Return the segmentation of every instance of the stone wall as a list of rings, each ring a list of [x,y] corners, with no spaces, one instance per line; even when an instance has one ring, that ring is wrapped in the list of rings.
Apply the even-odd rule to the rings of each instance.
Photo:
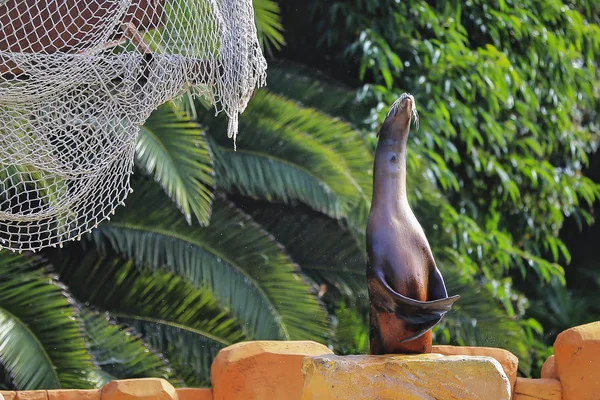
[[[600,400],[600,321],[566,330],[558,336],[554,346],[555,354],[548,359],[542,368],[541,379],[528,379],[517,377],[518,359],[508,351],[492,348],[433,346],[432,354],[408,356],[393,355],[383,356],[336,356],[325,346],[312,342],[289,342],[259,341],[239,343],[222,350],[214,360],[211,370],[212,389],[175,389],[166,381],[154,378],[113,381],[98,390],[51,390],[12,392],[0,392],[0,400],[234,400],[396,400],[444,399],[479,400]]]

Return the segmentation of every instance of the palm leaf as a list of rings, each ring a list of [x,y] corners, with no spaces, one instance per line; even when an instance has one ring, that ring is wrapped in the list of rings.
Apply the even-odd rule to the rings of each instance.
[[[187,221],[191,223],[192,213],[203,226],[208,223],[211,210],[213,182],[213,170],[210,150],[203,133],[199,126],[194,122],[182,111],[176,108],[173,103],[167,103],[156,109],[140,130],[136,147],[136,161],[138,166],[155,178],[178,206],[185,216]]]
[[[314,209],[325,214],[338,218],[342,218],[346,211],[347,207],[344,201],[340,201],[329,185],[313,172],[302,167],[290,163],[267,153],[245,151],[238,146],[238,150],[234,152],[231,149],[214,144],[216,179],[220,188],[229,193],[238,193],[256,199],[294,204],[299,202],[310,205]]]
[[[90,388],[96,385],[93,380],[95,368],[87,351],[81,330],[80,321],[67,293],[55,280],[44,271],[42,261],[0,251],[0,363],[10,376],[14,388],[20,390],[67,388]]]
[[[282,34],[283,28],[279,16],[279,6],[274,0],[253,0],[253,5],[255,16],[255,20],[257,29],[257,33],[261,47],[268,53],[272,53],[272,47],[279,51],[284,43],[284,39]]]
[[[166,272],[152,271],[143,271],[136,267],[132,261],[125,261],[110,254],[106,257],[102,257],[92,248],[83,251],[71,245],[66,252],[53,252],[53,257],[61,260],[62,267],[60,271],[61,280],[74,288],[73,292],[79,301],[87,303],[97,309],[105,311],[118,322],[135,328],[138,333],[155,348],[164,353],[174,368],[175,376],[196,376],[203,381],[209,374],[210,362],[220,349],[236,342],[244,339],[240,324],[229,316],[228,312],[218,305],[211,293],[207,290],[194,287],[182,278]],[[177,346],[180,340],[176,335],[169,337],[165,335],[160,336],[166,343],[156,343],[155,332],[172,331],[187,332],[189,349],[193,349],[198,343],[202,343],[201,351],[192,351],[193,362],[187,363],[180,360],[182,354]]]
[[[84,324],[85,334],[90,350],[102,378],[101,384],[117,379],[127,379],[147,377],[156,377],[174,381],[167,362],[161,355],[156,353],[143,342],[136,332],[123,325],[119,325],[112,321],[109,315],[91,311],[86,309],[81,309],[80,314]]]
[[[264,203],[244,201],[244,208],[251,216],[277,239],[286,249],[305,274],[318,284],[325,284],[331,289],[335,288],[341,294],[353,300],[366,295],[366,261],[362,248],[356,241],[351,232],[337,221],[326,217],[309,209],[298,207],[277,207]]]
[[[332,78],[320,71],[304,65],[288,61],[277,60],[269,62],[269,73],[267,77],[267,86],[271,92],[291,99],[307,107],[316,109],[323,113],[343,119],[357,125],[361,125],[368,116],[373,106],[362,101],[358,101],[357,91]]]
[[[240,120],[240,133],[236,152],[231,151],[231,144],[220,135],[226,122],[223,118],[215,119],[204,117],[202,122],[209,128],[208,132],[224,154],[219,159],[219,186],[234,189],[241,194],[256,198],[266,198],[289,203],[300,201],[311,207],[335,218],[342,218],[357,203],[369,197],[372,178],[370,174],[372,158],[356,132],[347,124],[301,106],[282,97],[260,90],[255,95],[247,110]],[[331,204],[332,194],[337,201]]]
[[[150,320],[142,319],[133,319],[121,317],[120,321],[124,322],[139,332],[152,347],[165,354],[177,355],[170,360],[171,366],[186,386],[195,387],[205,387],[210,386],[210,368],[213,361],[221,347],[213,345],[213,339],[202,335],[198,335],[195,331],[188,328],[165,324],[156,323]]]
[[[179,275],[198,287],[206,285],[223,304],[231,308],[231,312],[244,324],[244,328],[251,338],[270,339],[306,339],[321,340],[326,334],[326,315],[311,290],[298,274],[295,266],[279,244],[246,215],[229,203],[222,200],[215,201],[209,228],[194,228],[187,226],[169,201],[153,186],[142,186],[134,192],[129,201],[137,206],[119,212],[109,224],[102,225],[91,234],[95,242],[103,248],[110,247],[149,270],[164,269]]]

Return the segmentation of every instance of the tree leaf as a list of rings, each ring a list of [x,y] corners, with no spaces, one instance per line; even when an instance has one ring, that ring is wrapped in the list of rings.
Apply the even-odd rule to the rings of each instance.
[[[176,108],[173,103],[166,103],[152,113],[140,130],[136,146],[136,164],[147,173],[151,174],[178,206],[189,223],[192,223],[192,213],[201,225],[207,225],[210,217],[214,175],[210,150],[201,128],[182,111]]]
[[[141,323],[153,329],[140,329],[139,334],[154,347],[163,351],[172,366],[179,366],[173,370],[176,377],[198,375],[199,379],[205,379],[209,376],[210,356],[214,356],[219,350],[244,338],[239,322],[230,316],[227,309],[222,308],[207,288],[196,288],[182,278],[165,271],[142,270],[136,267],[132,261],[120,259],[111,251],[107,249],[105,258],[92,247],[86,249],[70,245],[68,251],[53,252],[53,258],[61,261],[60,276],[63,281],[73,288],[73,293],[79,301],[88,304],[94,308],[108,313],[120,323],[139,328]],[[181,351],[167,342],[155,347],[153,332],[174,328],[187,332],[195,338],[192,342],[204,343],[204,352],[193,352],[194,362],[187,364],[180,361]],[[201,369],[194,369],[196,365],[202,365]]]
[[[87,341],[95,363],[101,371],[100,375],[105,378],[109,377],[109,380],[154,377],[165,379],[176,385],[176,379],[172,374],[167,362],[162,355],[146,345],[136,332],[125,326],[117,324],[106,314],[90,311],[81,307],[80,315],[83,321]]]
[[[205,228],[195,228],[187,226],[170,203],[154,187],[146,185],[135,191],[130,200],[137,206],[122,210],[109,223],[102,225],[92,233],[93,240],[102,248],[113,248],[149,271],[167,270],[183,277],[197,287],[208,287],[215,295],[244,325],[244,331],[253,339],[303,339],[320,340],[327,335],[327,321],[326,314],[286,253],[283,247],[246,215],[225,200],[215,200],[210,225]]]
[[[49,275],[43,269],[44,264],[40,258],[28,258],[3,251],[0,255],[0,362],[9,374],[15,389],[23,390],[67,388],[91,388],[95,386],[94,378],[95,368],[89,355],[82,334],[80,321],[67,292]]]

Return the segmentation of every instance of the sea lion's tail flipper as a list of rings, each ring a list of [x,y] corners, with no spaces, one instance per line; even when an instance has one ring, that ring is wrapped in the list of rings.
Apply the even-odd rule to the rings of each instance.
[[[438,323],[445,314],[460,297],[459,295],[452,296],[429,301],[420,301],[409,298],[395,291],[386,281],[382,273],[377,275],[377,279],[383,287],[387,295],[392,301],[394,305],[393,310],[397,317],[409,324],[421,327],[431,326],[427,329],[430,329]]]
[[[425,302],[419,302],[410,308],[417,309],[417,311],[408,315],[402,315],[407,313],[399,313],[399,312],[403,306],[397,303],[398,304],[396,315],[409,324],[414,329],[414,333],[410,336],[402,340],[402,342],[407,342],[418,338],[433,328],[441,321],[443,317],[451,308],[453,304],[461,297],[457,295],[448,298]],[[416,300],[408,299],[414,301]]]

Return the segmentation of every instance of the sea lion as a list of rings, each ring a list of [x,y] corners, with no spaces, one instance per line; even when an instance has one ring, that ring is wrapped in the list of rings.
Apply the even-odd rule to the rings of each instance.
[[[414,99],[410,94],[403,94],[391,107],[378,133],[378,143],[375,155],[372,203],[366,231],[367,253],[367,278],[370,303],[370,354],[417,353],[431,352],[431,329],[438,324],[459,296],[449,297],[441,274],[437,267],[424,232],[408,203],[406,185],[406,148],[412,116],[418,121]]]

